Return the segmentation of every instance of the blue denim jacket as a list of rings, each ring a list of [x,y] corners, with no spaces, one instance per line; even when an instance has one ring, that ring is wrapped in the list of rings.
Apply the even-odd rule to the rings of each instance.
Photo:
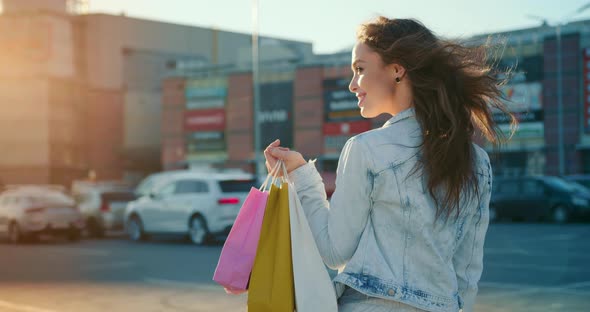
[[[394,116],[380,128],[363,133],[352,138],[347,142],[341,154],[337,171],[336,188],[330,202],[327,201],[323,183],[313,161],[291,172],[289,176],[294,183],[320,252],[327,266],[339,271],[334,281],[338,298],[342,294],[345,284],[367,295],[401,302],[427,311],[440,312],[472,311],[483,267],[483,247],[489,219],[489,206],[492,178],[491,167],[487,153],[473,143],[479,190],[478,196],[468,196],[462,193],[460,217],[435,220],[436,208],[426,186],[426,177],[420,173],[410,175],[419,156],[418,147],[422,141],[421,128],[415,117],[415,110],[411,108]]]

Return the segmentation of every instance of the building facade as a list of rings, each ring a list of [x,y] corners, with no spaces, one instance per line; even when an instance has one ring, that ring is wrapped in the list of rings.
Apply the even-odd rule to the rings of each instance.
[[[481,144],[491,153],[495,174],[499,176],[532,175],[546,174],[550,175],[590,173],[590,20],[567,24],[561,28],[561,54],[558,50],[556,28],[545,25],[539,27],[502,33],[487,34],[470,38],[466,44],[482,44],[491,37],[493,45],[491,61],[508,74],[508,83],[502,87],[508,110],[517,117],[519,124],[511,138],[510,120],[498,112],[494,112],[494,118],[507,140],[496,150],[490,144]],[[319,55],[293,66],[281,73],[271,66],[261,68],[262,77],[281,76],[280,84],[269,84],[267,77],[260,83],[261,105],[260,117],[263,147],[278,137],[283,141],[283,145],[296,149],[309,158],[318,158],[318,164],[330,184],[337,165],[338,156],[347,139],[356,134],[381,126],[388,117],[382,116],[369,120],[360,117],[355,96],[347,90],[351,76],[349,51],[330,55]],[[218,124],[218,130],[225,129],[225,144],[216,144],[211,146],[225,147],[225,151],[219,150],[218,157],[211,158],[215,164],[209,164],[201,155],[207,155],[206,149],[184,142],[191,147],[185,160],[187,166],[205,165],[250,167],[254,160],[253,141],[253,84],[250,72],[230,72],[224,74],[227,91],[224,108],[226,125]],[[559,107],[558,78],[558,55],[561,56],[562,109],[563,131],[560,141],[558,126]],[[564,155],[564,172],[560,174],[558,154],[561,147]],[[198,136],[200,129],[192,129],[191,136]],[[175,78],[191,81],[191,76]],[[199,93],[188,88],[186,94]],[[187,103],[187,111],[196,105]],[[192,112],[184,117],[191,120]],[[200,78],[204,81],[219,78]],[[190,88],[200,88],[197,83]],[[275,122],[275,127],[266,124]]]
[[[179,103],[178,95],[162,86],[163,73],[190,65],[240,68],[250,66],[251,36],[247,34],[131,18],[121,15],[93,14],[73,14],[71,0],[3,0],[3,12],[0,16],[0,48],[7,53],[0,54],[0,103],[1,128],[0,143],[5,149],[0,158],[0,179],[5,183],[56,183],[68,185],[72,179],[86,177],[90,173],[100,180],[121,179],[136,181],[147,173],[162,170],[162,146],[168,146],[171,133],[164,133],[162,122],[163,110],[172,107],[165,102]],[[270,46],[260,54],[262,60],[308,57],[312,55],[311,43],[262,37],[260,41]],[[173,118],[174,113],[166,112],[168,117]],[[176,141],[178,146],[186,146]]]
[[[567,24],[561,27],[560,38],[561,43],[558,47],[557,28],[544,25],[540,27],[490,35],[500,41],[505,48],[499,59],[501,68],[512,69],[512,77],[503,90],[508,101],[507,106],[515,115],[520,123],[512,138],[500,147],[499,153],[493,153],[495,174],[503,176],[545,174],[552,175],[567,175],[585,173],[590,173],[590,166],[588,150],[590,146],[590,132],[587,126],[590,106],[588,82],[588,49],[590,45],[590,21],[580,21]],[[505,135],[510,133],[508,121],[498,113],[495,117]],[[563,152],[563,172],[560,172],[560,148]],[[563,126],[560,133],[558,118],[561,114]],[[473,39],[484,39],[489,35],[482,35]],[[559,76],[561,76],[561,97],[559,90]],[[486,146],[489,151],[493,151],[492,146]],[[560,96],[562,104],[560,112]]]
[[[68,185],[72,180],[92,175],[100,179],[125,179],[135,182],[150,172],[191,167],[229,167],[254,171],[254,97],[250,35],[104,14],[73,14],[68,0],[4,0],[0,24],[0,118],[0,180],[4,183],[55,183]],[[483,43],[491,36],[503,48],[495,60],[500,67],[511,71],[511,78],[503,90],[507,106],[520,122],[513,136],[495,154],[491,145],[483,145],[492,155],[496,176],[590,173],[590,21],[578,21],[561,26],[558,46],[557,28],[546,26],[478,36],[466,40],[471,44]],[[260,140],[262,148],[279,137],[283,145],[296,149],[308,158],[315,158],[327,181],[332,181],[340,151],[349,137],[380,126],[389,117],[383,116],[369,120],[360,117],[355,96],[347,90],[351,76],[349,51],[328,55],[313,55],[311,43],[263,37],[260,41],[260,110],[256,114],[260,122]],[[496,113],[494,117],[502,133],[509,134],[511,129],[506,117]],[[558,116],[562,116],[563,130],[559,131]],[[560,169],[560,151],[563,155],[563,173]]]

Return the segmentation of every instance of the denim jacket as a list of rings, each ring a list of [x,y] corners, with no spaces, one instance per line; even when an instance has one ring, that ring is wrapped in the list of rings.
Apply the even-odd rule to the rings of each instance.
[[[420,173],[410,174],[420,156],[418,152],[422,139],[421,128],[415,117],[415,110],[410,108],[394,116],[381,127],[358,135],[348,140],[342,151],[337,169],[336,188],[331,200],[327,201],[323,183],[313,161],[291,172],[289,177],[295,186],[319,250],[327,266],[339,271],[333,282],[339,298],[346,285],[370,296],[397,301],[428,311],[441,312],[472,311],[483,267],[483,247],[488,224],[492,177],[490,161],[486,152],[473,143],[478,190],[478,196],[461,195],[461,212],[458,218],[452,217],[435,219],[436,210],[434,202],[426,186],[426,176]]]

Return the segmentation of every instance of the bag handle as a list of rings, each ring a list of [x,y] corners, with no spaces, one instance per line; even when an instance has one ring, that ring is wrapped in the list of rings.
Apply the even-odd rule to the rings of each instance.
[[[259,187],[259,191],[265,191],[269,181],[270,177],[272,176],[273,178],[271,182],[271,185],[275,183],[274,182],[276,178],[276,176],[280,167],[280,161],[277,161],[277,162],[271,171],[268,173],[266,178],[264,182],[260,188]]]
[[[271,184],[275,184],[279,178],[279,170],[281,169],[281,165],[284,165],[283,161],[279,159],[277,162],[278,167],[277,168],[275,174],[275,175],[272,180]],[[281,176],[280,179],[284,182],[285,182],[285,178]]]
[[[286,167],[286,163],[285,165],[284,161],[281,161],[281,168],[283,171],[283,181],[288,183],[290,182],[288,177],[288,173]]]

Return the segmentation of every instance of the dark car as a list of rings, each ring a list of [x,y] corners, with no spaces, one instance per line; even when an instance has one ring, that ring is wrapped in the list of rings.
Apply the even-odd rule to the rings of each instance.
[[[565,176],[564,179],[566,179],[568,181],[575,182],[585,187],[590,189],[590,175],[586,174],[579,174],[577,175],[573,175]]]
[[[490,222],[496,221],[504,218],[511,219],[540,220],[548,220],[557,223],[566,223],[576,216],[587,215],[590,211],[590,192],[585,188],[558,177],[550,176],[540,176],[536,177],[495,178],[490,205]]]

